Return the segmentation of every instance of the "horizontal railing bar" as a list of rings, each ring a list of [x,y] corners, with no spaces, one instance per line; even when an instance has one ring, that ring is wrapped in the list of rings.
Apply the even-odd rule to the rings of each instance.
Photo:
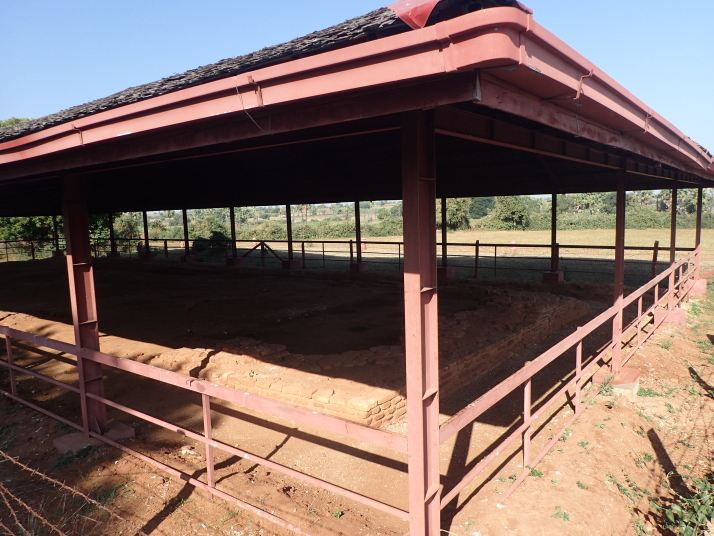
[[[0,334],[11,338],[20,340],[46,348],[76,356],[76,352],[77,348],[74,344],[66,343],[53,339],[21,331],[5,326],[0,326]]]
[[[87,397],[101,402],[123,412],[174,432],[246,459],[254,461],[259,464],[292,477],[341,495],[399,517],[408,516],[407,512],[330,483],[250,453],[215,440],[208,441],[204,435],[171,423],[118,403],[92,393],[86,393]]]
[[[56,414],[22,398],[0,389],[0,394],[27,406],[34,410],[44,414],[67,425],[80,431],[83,431],[83,427]]]
[[[0,365],[12,370],[29,375],[62,388],[76,393],[80,393],[79,388],[73,386],[57,380],[45,375],[17,365],[8,363],[4,360],[0,360]]]
[[[198,393],[204,393],[210,396],[248,408],[301,423],[403,453],[407,453],[407,440],[405,436],[373,428],[290,404],[222,386],[142,363],[105,354],[91,349],[82,348],[82,357],[117,369],[135,373],[142,376]]]
[[[311,536],[299,528],[284,520],[239,499],[229,494],[212,487],[205,483],[200,481],[181,471],[158,461],[137,451],[94,432],[89,431],[90,436],[100,440],[108,444],[140,459],[145,462],[158,468],[180,480],[186,482],[211,494],[215,495],[224,500],[231,502],[248,511],[279,526],[283,527],[298,535]]]

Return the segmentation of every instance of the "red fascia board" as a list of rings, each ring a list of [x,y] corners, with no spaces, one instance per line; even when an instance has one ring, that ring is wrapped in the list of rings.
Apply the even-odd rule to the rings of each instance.
[[[714,174],[712,160],[698,146],[591,63],[534,21],[531,16],[518,9],[502,7],[478,11],[425,28],[241,74],[96,114],[0,144],[0,164],[55,153],[84,145],[109,142],[117,137],[167,128],[225,114],[239,114],[256,107],[276,105],[463,70],[492,69],[491,73],[517,86],[523,83],[521,70],[505,71],[503,67],[523,65],[544,78],[541,94],[524,87],[543,99],[555,97],[557,92],[582,90],[577,114],[599,120],[627,141],[613,143],[633,151],[629,133],[635,133],[645,144],[665,152],[681,165]],[[642,149],[639,153],[653,153],[657,161],[657,151]]]

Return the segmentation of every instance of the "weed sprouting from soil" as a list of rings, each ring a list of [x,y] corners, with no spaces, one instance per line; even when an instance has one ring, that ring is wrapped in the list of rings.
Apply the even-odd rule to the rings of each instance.
[[[555,509],[556,509],[556,513],[550,516],[553,518],[560,519],[561,519],[566,522],[570,521],[570,517],[568,513],[569,512],[564,511],[561,506],[556,506]]]

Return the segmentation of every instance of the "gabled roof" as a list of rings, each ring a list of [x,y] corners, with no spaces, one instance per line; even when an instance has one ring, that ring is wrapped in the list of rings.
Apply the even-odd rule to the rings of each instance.
[[[409,27],[388,8],[381,8],[367,14],[287,42],[244,55],[226,59],[146,84],[130,88],[101,99],[69,108],[60,112],[0,130],[0,142],[10,140],[91,115],[194,86],[247,72],[270,65],[285,62],[331,50],[408,31]],[[515,0],[442,0],[431,14],[428,25],[460,15],[489,7],[512,6]]]

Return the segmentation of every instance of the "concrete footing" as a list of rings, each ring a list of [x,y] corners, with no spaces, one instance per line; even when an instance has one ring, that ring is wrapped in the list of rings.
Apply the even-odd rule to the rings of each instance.
[[[180,262],[185,263],[195,263],[197,259],[195,255],[189,255],[187,256],[185,255],[180,257]]]
[[[105,444],[100,440],[92,437],[88,437],[81,433],[72,433],[56,438],[53,442],[54,447],[62,454],[73,453],[77,453],[88,447],[97,447]],[[108,424],[108,429],[104,436],[108,439],[117,442],[135,437],[135,433],[134,428],[117,421],[110,421]]]
[[[238,267],[243,266],[244,261],[244,257],[227,257],[226,260],[226,266],[231,266]]]
[[[559,283],[564,281],[564,271],[547,271],[542,273],[542,283]]]
[[[593,384],[600,385],[606,384],[613,387],[614,394],[624,396],[630,400],[634,400],[639,389],[640,370],[632,368],[622,368],[620,372],[613,375],[608,366],[602,366],[595,374],[592,378]]]
[[[694,281],[690,292],[693,294],[706,294],[707,288],[707,279],[699,279]]]
[[[350,272],[355,273],[360,273],[367,272],[368,270],[368,263],[366,262],[352,262],[354,263],[350,263]]]
[[[283,260],[282,263],[282,269],[287,270],[300,269],[301,265],[301,263],[299,259],[293,259],[291,260]]]
[[[456,279],[456,266],[438,266],[437,269],[437,277],[441,279]]]
[[[678,324],[683,327],[686,327],[686,312],[684,309],[676,308],[670,311],[666,309],[659,309],[654,311],[654,319],[655,325],[662,323],[673,323]]]

